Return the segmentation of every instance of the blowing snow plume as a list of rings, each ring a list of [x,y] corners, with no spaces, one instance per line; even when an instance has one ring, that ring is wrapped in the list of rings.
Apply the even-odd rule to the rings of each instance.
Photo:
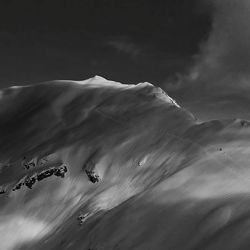
[[[250,20],[250,1],[246,0],[209,0],[202,3],[210,6],[212,23],[211,30],[207,40],[200,45],[200,50],[199,54],[194,56],[194,64],[189,69],[187,75],[177,74],[177,80],[174,85],[170,80],[166,85],[166,89],[171,89],[176,88],[180,91],[182,96],[187,94],[185,103],[196,114],[203,119],[223,117],[235,117],[239,115],[248,119],[250,118],[248,107],[250,103],[250,46],[249,42],[250,36],[250,30],[249,26]],[[223,109],[223,112],[218,111]]]
[[[248,249],[250,239],[249,234],[250,177],[249,162],[250,144],[249,139],[250,123],[243,120],[216,120],[199,124],[191,114],[180,107],[176,102],[160,89],[148,83],[141,83],[137,85],[127,85],[110,81],[100,77],[95,77],[85,81],[54,81],[31,86],[9,88],[1,91],[0,108],[0,158],[1,164],[0,181],[1,189],[0,200],[0,250],[20,249],[46,249],[50,250],[63,249],[108,249],[142,249]]]

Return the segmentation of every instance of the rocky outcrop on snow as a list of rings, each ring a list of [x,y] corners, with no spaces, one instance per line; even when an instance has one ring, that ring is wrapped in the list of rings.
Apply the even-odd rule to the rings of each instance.
[[[22,181],[18,182],[12,189],[12,191],[15,191],[19,189],[23,186],[27,186],[30,189],[32,189],[32,187],[37,181],[41,181],[53,175],[59,177],[64,178],[66,173],[67,173],[67,168],[64,164],[63,166],[54,168],[50,168],[43,171],[39,173],[37,173],[31,176],[25,176]]]

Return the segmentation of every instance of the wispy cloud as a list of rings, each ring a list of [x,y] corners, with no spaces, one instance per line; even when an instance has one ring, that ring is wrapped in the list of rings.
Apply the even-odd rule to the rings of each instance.
[[[128,55],[134,58],[138,57],[142,52],[143,49],[138,45],[134,42],[127,38],[122,37],[120,38],[114,38],[109,40],[105,42],[105,45],[110,47],[114,49],[119,53],[123,53]]]

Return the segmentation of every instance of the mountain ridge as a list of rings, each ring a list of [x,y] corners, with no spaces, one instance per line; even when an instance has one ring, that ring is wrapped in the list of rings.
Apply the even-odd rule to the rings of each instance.
[[[4,192],[0,196],[0,221],[4,222],[0,228],[0,241],[4,250],[21,249],[113,249],[119,245],[119,249],[164,249],[168,248],[181,249],[195,249],[203,244],[204,236],[211,240],[219,227],[227,231],[227,223],[238,219],[238,214],[232,210],[244,198],[247,205],[250,186],[247,176],[250,176],[248,153],[250,153],[250,144],[248,140],[250,132],[248,121],[238,120],[217,120],[201,123],[163,91],[149,83],[134,85],[117,84],[100,77],[96,77],[83,81],[57,81],[42,83],[33,86],[17,87],[3,90],[0,100],[0,186]],[[226,243],[219,237],[214,243],[232,250],[240,241]],[[28,228],[37,228],[23,236],[17,232],[24,231]],[[193,217],[187,220],[190,226],[183,224],[182,219]],[[203,228],[198,233],[187,228]],[[243,206],[242,216],[247,213],[247,206]],[[5,218],[17,218],[19,225],[15,227],[15,220]],[[174,235],[170,228],[175,228],[179,233]],[[14,241],[8,241],[9,235],[13,235]],[[228,196],[228,205],[223,205]]]

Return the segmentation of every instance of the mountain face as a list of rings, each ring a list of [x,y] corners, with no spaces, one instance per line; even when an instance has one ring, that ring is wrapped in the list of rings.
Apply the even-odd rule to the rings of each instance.
[[[250,238],[248,232],[249,225],[250,183],[249,157],[250,145],[250,123],[242,120],[216,120],[202,123],[197,120],[160,89],[149,83],[142,83],[135,85],[127,85],[110,81],[100,77],[96,77],[83,81],[53,81],[30,86],[8,88],[0,92],[0,250],[25,249],[74,249],[99,249],[142,249],[248,249]]]

